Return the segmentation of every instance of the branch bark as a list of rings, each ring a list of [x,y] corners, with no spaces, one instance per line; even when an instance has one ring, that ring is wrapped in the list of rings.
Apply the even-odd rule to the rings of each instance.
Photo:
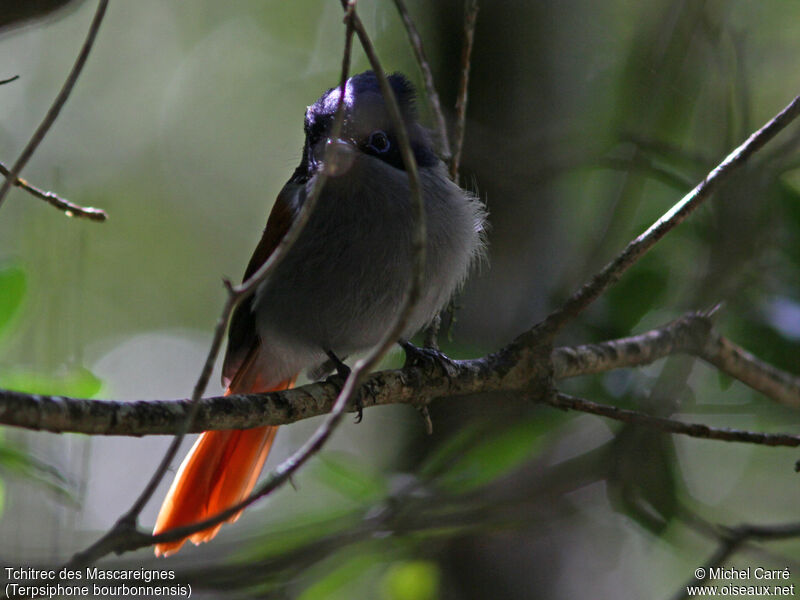
[[[692,313],[643,334],[595,344],[556,348],[551,354],[553,379],[558,380],[648,364],[670,355],[687,354],[699,357],[749,386],[790,407],[800,407],[800,377],[783,372],[757,359],[717,333],[708,315]],[[25,394],[0,390],[0,424],[57,432],[76,432],[97,435],[125,435],[132,436],[176,434],[193,406],[190,400],[163,400],[123,402]],[[503,350],[477,359],[454,361],[447,371],[435,365],[377,372],[367,379],[359,394],[364,407],[392,404],[425,405],[438,398],[455,398],[487,392],[531,391],[530,383],[543,375],[543,362],[524,361]],[[339,390],[335,384],[322,382],[268,394],[236,395],[205,398],[197,402],[197,411],[189,432],[286,424],[330,413]]]
[[[78,217],[100,222],[107,220],[107,214],[104,210],[93,207],[86,207],[78,205],[52,192],[44,190],[32,185],[22,178],[17,177],[14,182],[13,185],[24,190],[33,196],[47,202],[70,217]],[[0,174],[6,177],[10,177],[11,173],[7,166],[0,162]]]

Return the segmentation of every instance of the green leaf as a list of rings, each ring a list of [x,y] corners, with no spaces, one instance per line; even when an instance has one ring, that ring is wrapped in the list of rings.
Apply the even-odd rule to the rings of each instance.
[[[626,425],[618,433],[612,445],[611,469],[607,482],[607,492],[613,508],[631,517],[644,527],[657,535],[663,532],[675,516],[678,506],[678,492],[683,486],[675,454],[673,440],[667,435],[654,433],[647,429]]]
[[[354,457],[341,453],[333,453],[329,452],[320,456],[312,469],[312,474],[316,479],[330,488],[351,499],[360,502],[364,502],[382,497],[387,493],[388,487],[383,477],[372,471],[365,465],[358,462]]]
[[[485,432],[464,450],[452,467],[442,473],[440,479],[441,483],[452,491],[468,491],[484,485],[509,472],[531,458],[551,432],[567,417],[554,411],[537,411],[534,416],[520,422],[501,432]]]
[[[13,446],[0,437],[0,471],[26,479],[43,486],[50,491],[64,503],[75,506],[77,503],[68,481],[58,469],[32,456],[22,449]],[[2,491],[0,487],[0,513],[2,509]]]
[[[733,383],[734,379],[721,371],[718,371],[717,374],[718,384],[721,391],[726,391],[730,388]]]
[[[27,278],[23,269],[17,266],[7,266],[0,269],[0,337],[6,333],[20,309],[24,298],[27,286]]]
[[[790,225],[789,231],[797,231],[800,227],[800,190],[796,189],[791,183],[782,178],[778,178],[774,186],[770,191],[774,193],[784,214]]]
[[[53,375],[20,368],[11,368],[0,371],[0,387],[10,390],[33,394],[52,395],[60,395],[87,398],[97,395],[102,387],[102,381],[88,370],[82,367],[78,367],[61,374]]]
[[[610,289],[607,295],[607,302],[611,324],[615,327],[617,331],[628,332],[640,321],[643,316],[662,301],[668,286],[669,270],[663,265],[659,259],[647,256],[631,272],[622,277],[618,283]]]
[[[351,557],[329,573],[307,588],[298,596],[298,600],[329,600],[336,598],[353,597],[346,592],[348,588],[356,584],[366,571],[381,561],[377,554],[358,554]]]
[[[279,524],[271,523],[264,531],[264,535],[254,539],[253,543],[246,546],[237,556],[243,560],[249,560],[253,561],[283,554],[305,545],[309,545],[355,525],[361,518],[361,514],[350,510],[343,510],[338,508],[312,514],[305,513],[295,518],[282,520]]]
[[[419,469],[419,476],[424,479],[430,479],[446,471],[449,466],[457,460],[459,456],[476,443],[481,433],[486,434],[487,427],[482,427],[475,423],[470,423],[439,445],[428,457]]]
[[[439,597],[440,579],[440,572],[437,564],[430,561],[409,561],[392,564],[385,574],[382,581],[382,589],[386,600],[435,600]]]

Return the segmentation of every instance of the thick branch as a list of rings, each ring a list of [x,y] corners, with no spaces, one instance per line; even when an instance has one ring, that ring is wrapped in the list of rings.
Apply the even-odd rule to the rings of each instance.
[[[553,353],[554,372],[557,379],[565,378],[648,364],[670,355],[679,354],[689,354],[702,359],[725,373],[777,402],[793,408],[800,408],[800,377],[790,374],[762,361],[713,330],[711,320],[702,314],[689,314],[664,326],[639,335],[601,343],[555,349]]]
[[[726,373],[775,400],[794,407],[800,406],[800,378],[775,369],[742,350],[715,332],[708,317],[691,313],[659,328],[638,335],[597,344],[557,348],[552,353],[553,377],[557,380],[647,364],[673,354],[688,354],[700,357]],[[55,432],[68,431],[99,435],[132,435],[175,434],[193,406],[189,400],[166,400],[123,402],[34,395],[0,390],[0,423]],[[463,396],[487,392],[531,390],[530,383],[540,377],[546,365],[522,361],[503,351],[480,358],[453,362],[450,370],[413,368],[378,372],[368,378],[360,393],[364,407],[401,403],[420,406],[439,398]],[[190,432],[286,424],[330,412],[337,397],[337,386],[326,383],[315,383],[291,390],[261,394],[214,397],[200,400]]]
[[[715,332],[711,332],[708,341],[696,355],[715,366],[723,372],[739,380],[752,388],[781,403],[794,408],[800,408],[800,377],[782,371],[769,364],[764,362]]]

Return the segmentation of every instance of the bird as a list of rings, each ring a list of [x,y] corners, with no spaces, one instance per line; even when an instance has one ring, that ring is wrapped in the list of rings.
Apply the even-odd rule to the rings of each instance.
[[[321,172],[329,174],[307,224],[271,277],[235,309],[231,319],[221,378],[227,394],[261,393],[291,388],[304,370],[313,376],[330,373],[332,363],[342,376],[346,357],[373,348],[400,314],[413,271],[412,240],[415,229],[409,182],[396,131],[375,73],[370,70],[350,77],[343,88],[344,117],[338,139],[329,139],[343,87],[332,87],[305,111],[302,161],[277,196],[260,240],[244,272],[245,281],[269,258],[296,218]],[[402,73],[387,75],[402,118],[418,168],[427,229],[425,269],[420,295],[399,341],[409,353],[408,340],[440,312],[485,252],[487,213],[479,198],[450,180],[445,163],[435,153],[431,132],[419,122],[415,88]],[[158,515],[153,534],[207,519],[246,498],[254,487],[275,438],[277,426],[265,426],[242,430],[207,431],[201,434],[179,468]],[[197,544],[213,539],[222,523],[176,541],[156,544],[156,556],[167,556],[178,551],[188,539]]]

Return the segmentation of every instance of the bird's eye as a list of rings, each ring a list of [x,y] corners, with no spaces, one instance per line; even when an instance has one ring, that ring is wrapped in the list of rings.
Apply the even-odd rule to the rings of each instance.
[[[381,130],[377,130],[371,133],[367,142],[367,146],[378,154],[383,154],[390,150],[391,144],[389,138],[385,132]]]

